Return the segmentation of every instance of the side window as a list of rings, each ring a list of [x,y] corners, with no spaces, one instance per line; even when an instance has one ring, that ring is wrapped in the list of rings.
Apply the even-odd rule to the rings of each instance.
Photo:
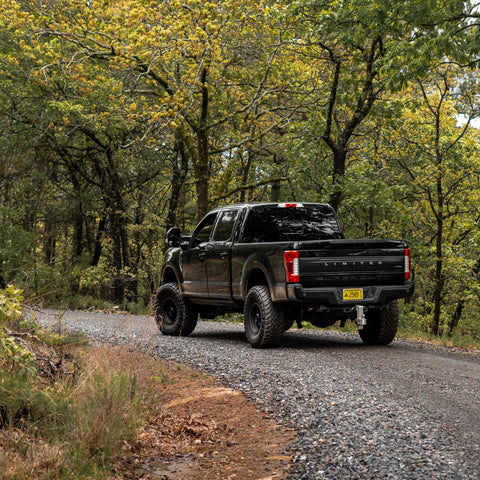
[[[265,242],[269,236],[273,233],[273,226],[267,216],[268,215],[261,215],[258,209],[251,209],[248,214],[243,234],[242,243],[254,243]]]
[[[222,213],[216,228],[213,239],[214,241],[223,242],[231,241],[233,236],[233,229],[238,212],[237,210],[229,210]]]
[[[201,243],[208,242],[215,223],[217,213],[207,216],[196,229],[193,236],[193,244],[197,244]]]

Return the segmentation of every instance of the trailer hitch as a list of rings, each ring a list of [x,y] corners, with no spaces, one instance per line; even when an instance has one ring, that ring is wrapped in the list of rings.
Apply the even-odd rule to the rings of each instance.
[[[358,330],[363,330],[364,327],[367,323],[364,306],[362,305],[355,305],[356,312],[356,316],[355,320]]]

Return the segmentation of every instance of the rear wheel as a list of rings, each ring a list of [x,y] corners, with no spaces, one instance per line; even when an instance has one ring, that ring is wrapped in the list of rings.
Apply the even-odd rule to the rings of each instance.
[[[198,313],[190,302],[182,297],[176,283],[168,283],[159,288],[156,296],[154,309],[156,322],[161,332],[166,335],[177,336],[187,336],[191,334],[195,328],[197,323]]]
[[[394,340],[398,326],[398,305],[396,300],[388,305],[388,307],[383,309],[373,309],[366,312],[367,323],[362,330],[359,330],[359,334],[364,343],[371,345],[386,345],[390,343]]]
[[[244,322],[247,339],[250,344],[255,348],[263,348],[277,346],[281,336],[285,329],[285,314],[284,309],[274,304],[271,299],[269,290],[267,286],[260,285],[252,288],[247,295],[244,308]]]

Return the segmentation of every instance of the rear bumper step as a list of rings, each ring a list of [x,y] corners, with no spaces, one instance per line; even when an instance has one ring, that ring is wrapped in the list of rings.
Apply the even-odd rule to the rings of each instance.
[[[358,303],[358,299],[353,300],[344,300],[343,295],[344,287],[303,288],[300,284],[287,284],[287,291],[288,300],[300,302],[304,303],[317,304],[334,307],[345,307],[350,306],[354,307]],[[414,291],[414,282],[406,282],[406,285],[393,285],[373,286],[363,287],[363,298],[361,301],[361,305],[384,304],[396,299],[410,297]]]

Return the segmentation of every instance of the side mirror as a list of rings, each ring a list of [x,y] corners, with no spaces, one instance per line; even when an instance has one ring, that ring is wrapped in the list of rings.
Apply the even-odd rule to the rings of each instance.
[[[177,227],[172,227],[167,231],[166,238],[166,242],[169,247],[178,247],[180,244],[181,238],[180,229]]]

